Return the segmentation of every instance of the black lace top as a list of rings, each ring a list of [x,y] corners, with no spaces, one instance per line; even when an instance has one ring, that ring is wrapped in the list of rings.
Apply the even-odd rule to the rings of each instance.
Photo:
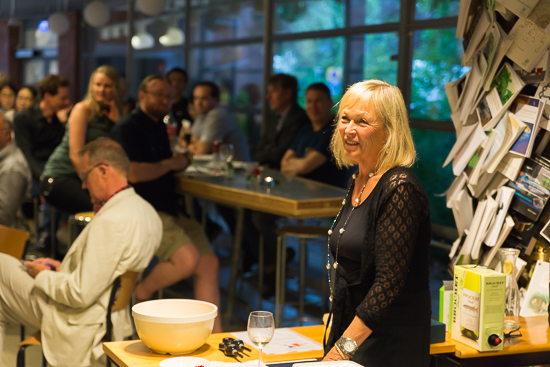
[[[428,262],[429,258],[428,249],[431,237],[430,214],[427,196],[420,182],[409,168],[397,167],[386,171],[366,200],[355,209],[346,226],[338,247],[338,267],[334,281],[333,320],[327,352],[343,333],[356,315],[373,331],[384,326],[427,325],[429,332],[429,321],[431,310],[429,295]],[[349,197],[337,221],[330,239],[330,245],[333,257],[335,254],[338,235],[351,210],[351,197]],[[353,192],[353,183],[349,192]]]

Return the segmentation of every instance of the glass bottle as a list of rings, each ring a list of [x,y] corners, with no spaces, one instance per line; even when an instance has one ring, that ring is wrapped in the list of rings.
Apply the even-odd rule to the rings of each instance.
[[[502,268],[502,272],[506,275],[506,282],[504,322],[504,330],[516,330],[519,326],[520,295],[516,279],[514,274],[514,270],[516,265],[516,259],[518,258],[520,251],[516,249],[506,248],[499,249],[499,254]]]

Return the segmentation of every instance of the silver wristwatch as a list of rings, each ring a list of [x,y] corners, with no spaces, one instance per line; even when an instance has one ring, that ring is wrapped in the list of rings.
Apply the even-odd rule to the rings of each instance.
[[[353,340],[349,338],[341,336],[335,343],[338,348],[343,353],[350,358],[353,357],[353,356],[358,349],[357,343]]]

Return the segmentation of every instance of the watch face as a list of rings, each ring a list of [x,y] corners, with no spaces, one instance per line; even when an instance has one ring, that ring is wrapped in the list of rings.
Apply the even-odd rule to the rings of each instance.
[[[353,352],[355,348],[354,349],[353,343],[352,343],[348,341],[344,344],[345,351],[349,353],[349,352]]]

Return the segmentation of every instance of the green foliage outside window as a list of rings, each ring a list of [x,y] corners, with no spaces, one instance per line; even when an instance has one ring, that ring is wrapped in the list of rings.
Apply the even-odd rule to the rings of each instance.
[[[377,0],[364,0],[365,14],[365,25],[371,25],[398,22],[400,17],[400,0],[387,0],[383,1]]]
[[[326,39],[309,39],[296,41],[280,42],[275,45],[273,63],[273,67],[274,73],[287,73],[295,76],[299,80],[298,97],[299,103],[304,106],[305,90],[310,84],[317,82],[324,82],[329,87],[334,100],[338,100],[342,93],[343,62],[344,50],[344,38],[341,37]]]
[[[380,33],[376,34],[368,34],[364,36],[365,48],[365,57],[363,73],[364,79],[379,79],[393,85],[397,85],[397,61],[392,60],[390,56],[398,54],[398,35],[394,33]]]
[[[427,193],[430,204],[431,215],[433,223],[455,227],[455,222],[451,210],[446,207],[446,198],[437,195],[444,193],[455,178],[452,171],[451,164],[442,169],[442,165],[449,152],[456,140],[456,135],[452,133],[413,129],[412,132],[415,145],[417,152],[417,161],[412,168],[415,173],[422,183],[424,188]]]
[[[344,12],[345,6],[343,1],[327,0],[287,1],[277,1],[275,5],[275,33],[293,33],[332,29],[344,27]]]
[[[456,28],[416,31],[414,35],[414,46],[412,70],[411,111],[411,118],[444,121],[450,121],[450,107],[447,101],[444,84],[457,79],[466,73],[469,69],[460,65],[462,54],[462,45],[461,40],[455,38]]]
[[[415,6],[415,19],[418,20],[438,18],[456,16],[458,15],[460,0],[417,0]]]

